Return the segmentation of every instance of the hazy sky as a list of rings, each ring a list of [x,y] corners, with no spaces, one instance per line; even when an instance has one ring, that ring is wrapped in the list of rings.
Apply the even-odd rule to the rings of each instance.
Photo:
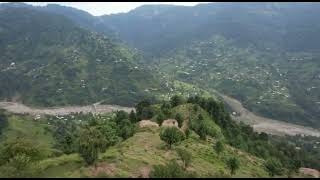
[[[193,6],[200,3],[206,3],[204,2],[25,2],[28,4],[37,5],[44,6],[42,5],[53,4],[58,4],[72,7],[87,11],[88,12],[93,15],[97,16],[101,15],[108,14],[123,12],[127,12],[139,6],[146,4],[171,4],[178,5]]]

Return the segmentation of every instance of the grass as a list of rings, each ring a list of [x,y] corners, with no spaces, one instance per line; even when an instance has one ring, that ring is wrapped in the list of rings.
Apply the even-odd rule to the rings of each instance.
[[[59,157],[46,159],[42,161],[40,161],[39,166],[41,170],[41,172],[38,177],[48,178],[65,177],[80,177],[79,170],[84,164],[84,163],[81,158],[78,154],[72,154],[70,155],[63,155]]]
[[[45,121],[35,121],[31,116],[11,115],[8,120],[8,125],[4,130],[3,136],[0,138],[5,139],[13,139],[17,137],[23,137],[34,140],[46,153],[49,156],[52,152],[52,148],[54,143],[54,139],[51,133],[51,132],[47,130],[52,126],[48,125]]]
[[[264,170],[262,165],[263,161],[246,153],[238,151],[228,146],[222,156],[219,156],[215,153],[212,146],[214,139],[211,138],[207,141],[201,141],[198,136],[194,133],[191,134],[190,138],[180,143],[173,146],[171,150],[167,149],[164,142],[160,140],[159,134],[148,131],[142,131],[137,133],[132,137],[121,143],[108,149],[105,153],[101,154],[99,161],[100,163],[105,162],[103,163],[113,164],[115,168],[115,172],[111,175],[109,174],[110,177],[138,177],[142,175],[141,171],[146,168],[151,169],[153,165],[164,164],[170,160],[173,159],[180,161],[176,151],[177,148],[182,148],[192,154],[192,161],[189,168],[192,171],[196,171],[199,177],[214,177],[223,170],[227,175],[229,172],[225,163],[226,158],[237,154],[240,160],[241,164],[240,168],[235,177],[268,177],[268,173]],[[89,168],[86,168],[85,172],[89,173]]]
[[[198,177],[214,177],[221,176],[221,173],[228,175],[229,171],[225,162],[230,156],[237,156],[240,161],[240,168],[234,177],[269,177],[263,166],[263,160],[255,157],[226,145],[225,151],[219,156],[213,149],[213,143],[218,139],[209,137],[206,141],[200,140],[198,135],[192,131],[189,138],[180,143],[173,145],[172,149],[168,149],[165,143],[159,137],[159,129],[151,129],[145,128],[140,130],[134,136],[116,145],[111,147],[99,155],[99,159],[95,166],[99,167],[106,164],[108,168],[112,167],[112,173],[99,174],[95,177],[138,177],[142,176],[142,172],[151,170],[153,165],[166,164],[169,160],[174,159],[181,163],[180,159],[176,152],[177,148],[185,149],[191,154],[192,159],[188,170],[197,172]],[[39,167],[41,171],[38,177],[50,178],[61,177],[92,177],[92,171],[95,169],[94,166],[86,166],[81,157],[77,154],[72,154],[53,157],[45,159],[39,162]],[[28,138],[32,138],[50,151],[54,140],[49,131],[45,131],[45,127],[51,126],[42,121],[35,121],[30,117],[19,118],[21,117],[13,114],[9,119],[9,124],[4,133],[7,138],[13,138],[19,135],[23,135]],[[180,112],[186,115],[186,111],[191,105],[188,104],[179,106],[174,109],[175,112]],[[205,120],[209,120],[209,115],[199,108],[198,113],[202,114]],[[210,120],[217,129],[221,129],[211,120]]]

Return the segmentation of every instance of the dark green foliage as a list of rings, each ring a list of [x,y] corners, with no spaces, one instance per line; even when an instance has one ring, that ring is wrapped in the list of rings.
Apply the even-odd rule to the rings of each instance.
[[[151,107],[150,106],[151,104],[149,100],[145,100],[138,102],[135,107],[136,111],[136,115],[139,120],[147,119],[152,117],[153,116],[153,112]]]
[[[7,119],[6,115],[5,115],[3,110],[0,109],[0,135],[1,135],[3,130],[7,125]]]
[[[222,153],[224,150],[224,144],[220,139],[219,142],[218,140],[214,146],[214,149],[217,153],[219,156],[221,152]]]
[[[161,108],[161,109],[165,116],[170,117],[171,115],[171,110],[170,112],[171,106],[171,104],[170,103],[165,101],[165,102],[162,103]]]
[[[200,136],[200,139],[205,140],[206,140],[206,136],[208,135],[208,129],[205,121],[201,120],[195,128],[196,133]]]
[[[116,112],[116,116],[115,120],[117,124],[120,124],[122,121],[123,120],[130,118],[129,117],[128,113],[127,113],[124,111],[118,111]]]
[[[39,160],[43,158],[43,155],[40,148],[36,143],[22,137],[18,137],[18,138],[4,142],[0,150],[1,157],[0,158],[0,177],[9,177],[14,178],[21,177],[32,177],[38,172],[36,165]]]
[[[133,123],[137,122],[138,121],[136,115],[136,113],[132,110],[129,115],[129,120]]]
[[[85,105],[97,102],[129,106],[133,105],[143,97],[152,98],[153,95],[146,93],[144,90],[151,87],[159,89],[157,92],[161,91],[160,82],[152,73],[137,62],[139,55],[135,52],[129,50],[122,45],[118,44],[101,34],[89,31],[80,27],[75,23],[64,16],[37,10],[36,8],[5,8],[0,11],[1,36],[0,49],[1,53],[0,58],[0,81],[1,85],[0,92],[0,98],[11,100],[15,95],[21,97],[21,101],[25,104],[40,106]]]
[[[24,138],[25,137],[18,137],[14,139],[6,140],[3,144],[1,150],[1,155],[0,160],[1,164],[8,163],[10,160],[11,159],[18,155],[25,154],[23,155],[27,156],[30,161],[35,161],[39,160],[43,158],[43,155],[40,148],[38,147],[37,143],[32,141],[32,140]]]
[[[160,127],[162,124],[162,123],[166,118],[164,114],[165,113],[160,112],[157,116],[156,121],[157,119],[157,123],[159,124]]]
[[[151,119],[154,115],[154,110],[150,107],[146,107],[142,110],[141,117],[140,115],[141,119]]]
[[[106,150],[109,147],[116,144],[116,143],[120,142],[120,139],[118,135],[118,128],[117,124],[113,121],[104,121],[104,122],[98,125],[97,128],[102,134],[103,134],[105,143],[103,145],[101,149],[102,149],[102,152]],[[133,133],[129,131],[128,131],[128,133]]]
[[[74,124],[68,121],[58,121],[60,122],[55,121],[57,124],[55,128],[54,127],[53,135],[56,140],[56,142],[55,147],[65,153],[68,154],[74,153],[78,151],[78,145],[79,143],[77,142],[79,137],[79,128]]]
[[[183,98],[183,97],[176,95],[175,95],[171,97],[170,101],[171,107],[175,107],[184,103],[185,101]]]
[[[279,160],[271,158],[267,160],[265,164],[265,167],[266,169],[272,177],[276,175],[281,175],[282,173],[282,166]]]
[[[176,150],[179,157],[180,157],[184,164],[184,168],[186,168],[190,165],[191,161],[191,154],[187,151],[183,149],[180,148]]]
[[[85,127],[80,130],[79,149],[79,153],[88,165],[92,165],[98,158],[98,155],[100,151],[104,148],[105,140],[103,134],[95,127]]]
[[[177,120],[179,128],[182,127],[183,123],[183,115],[181,113],[177,113],[175,117],[176,121]]]
[[[189,127],[185,130],[185,134],[186,138],[189,138],[191,132]]]
[[[122,120],[122,121],[119,126],[120,130],[119,128],[119,132],[120,138],[121,136],[124,140],[129,138],[129,137],[133,136],[134,132],[135,132],[135,128],[133,124],[127,119],[126,119]]]
[[[178,143],[179,142],[185,139],[185,137],[184,133],[179,130],[178,128],[174,127],[167,127],[163,129],[162,130],[160,133],[160,139],[164,141],[168,144],[170,149],[171,149],[172,144]]]
[[[165,165],[155,165],[150,173],[150,178],[195,178],[196,176],[196,174],[195,173],[191,173],[186,171],[174,161],[173,160],[171,161]]]
[[[198,117],[198,121],[201,121],[205,119],[203,117],[202,114],[199,114]]]
[[[235,157],[232,157],[228,159],[226,163],[228,167],[230,170],[231,175],[234,175],[239,168],[240,167],[240,163],[239,159]]]

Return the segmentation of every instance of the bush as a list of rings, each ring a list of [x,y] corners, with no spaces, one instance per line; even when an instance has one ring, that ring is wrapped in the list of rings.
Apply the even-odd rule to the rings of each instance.
[[[191,161],[191,154],[187,151],[183,149],[178,149],[176,150],[179,156],[183,162],[184,164],[184,168],[188,167],[190,165]]]
[[[175,107],[184,103],[186,101],[180,96],[176,95],[172,97],[171,97],[170,101],[171,107]]]
[[[157,116],[156,120],[159,125],[160,127],[163,121],[164,121],[166,117],[165,116],[161,111]]]
[[[240,164],[239,160],[235,157],[233,157],[227,160],[227,165],[230,170],[231,175],[234,175],[239,168]]]
[[[276,159],[272,158],[268,159],[265,163],[265,167],[268,172],[270,176],[281,175],[282,173],[282,165],[280,161]]]
[[[214,147],[214,148],[218,155],[222,152],[223,152],[224,148],[224,145],[222,141],[220,140],[218,141],[217,141]]]
[[[155,165],[150,173],[150,178],[195,178],[196,176],[196,174],[187,172],[180,166],[174,161],[170,161],[168,164],[164,165]]]
[[[175,117],[175,119],[176,119],[178,123],[178,127],[180,128],[182,126],[183,122],[183,117],[181,113],[177,113]]]
[[[84,160],[89,165],[93,164],[98,158],[98,154],[103,148],[105,143],[105,139],[103,138],[103,134],[97,129],[94,127],[87,127],[89,128],[85,128],[80,131],[79,149],[79,153]]]
[[[178,128],[174,127],[169,127],[162,129],[162,131],[160,133],[160,139],[164,141],[168,144],[170,149],[171,149],[171,145],[181,141],[185,139],[184,133],[179,130]]]

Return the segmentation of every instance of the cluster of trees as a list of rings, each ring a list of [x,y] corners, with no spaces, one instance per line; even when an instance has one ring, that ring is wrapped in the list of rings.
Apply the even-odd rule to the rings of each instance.
[[[278,143],[274,143],[269,140],[269,136],[265,133],[260,133],[254,132],[252,127],[243,123],[238,123],[232,120],[228,112],[225,108],[223,102],[218,102],[212,98],[207,99],[202,97],[195,96],[188,98],[187,102],[197,104],[209,113],[211,117],[221,128],[227,143],[232,146],[250,153],[258,157],[265,159],[269,162],[265,169],[270,170],[269,166],[277,166],[277,169],[287,169],[288,172],[294,172],[298,170],[301,166],[301,157],[295,147],[286,142]],[[279,160],[279,163],[269,163],[274,162],[271,158]],[[285,173],[282,171],[275,174],[280,174]]]
[[[134,111],[129,114],[123,111],[117,111],[114,116],[102,115],[98,115],[86,114],[88,115],[80,114],[76,115],[71,118],[71,115],[64,118],[68,119],[67,121],[55,119],[55,128],[53,131],[54,136],[57,142],[56,147],[64,153],[66,154],[75,153],[79,153],[88,164],[93,164],[97,160],[99,152],[104,152],[107,148],[130,137],[135,133],[135,129],[136,115]],[[80,118],[82,123],[76,124],[79,120]]]
[[[296,150],[295,146],[285,141],[278,142],[270,140],[270,136],[265,133],[260,133],[254,132],[252,127],[243,123],[238,123],[232,120],[227,109],[225,107],[224,103],[217,101],[212,98],[205,98],[198,96],[192,96],[187,99],[185,99],[179,96],[173,96],[169,102],[163,102],[160,109],[161,109],[159,114],[157,114],[157,120],[160,125],[167,116],[180,120],[180,114],[173,115],[170,108],[186,103],[192,103],[194,108],[190,109],[190,113],[195,113],[200,107],[208,112],[212,120],[218,125],[219,125],[225,138],[225,142],[219,141],[214,145],[214,150],[219,154],[223,153],[224,146],[224,142],[234,147],[266,160],[265,169],[269,172],[271,176],[287,174],[289,176],[293,173],[298,171],[299,168],[304,164],[309,161],[305,151],[300,151]],[[207,135],[215,134],[209,130],[207,122],[202,119],[204,119],[200,113],[190,128],[196,132],[201,137],[199,138],[205,140]],[[161,139],[168,143],[169,147],[173,144],[180,141],[176,128],[172,128],[164,131],[160,134]],[[239,166],[239,162],[235,157],[228,160],[227,163],[230,169],[232,175],[235,173]]]
[[[7,139],[1,144],[0,149],[0,177],[5,178],[11,177],[13,178],[34,177],[39,171],[38,163],[44,156],[43,152],[40,147],[37,143],[29,139],[22,137],[18,137],[13,139]]]

